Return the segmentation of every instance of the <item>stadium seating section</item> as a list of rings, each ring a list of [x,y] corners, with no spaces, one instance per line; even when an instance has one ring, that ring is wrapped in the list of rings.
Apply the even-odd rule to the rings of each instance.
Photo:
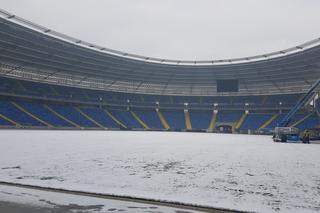
[[[45,84],[6,78],[0,78],[0,127],[41,128],[57,128],[130,129],[165,130],[167,124],[170,130],[184,130],[207,131],[214,116],[213,111],[214,107],[219,108],[213,126],[230,125],[236,131],[253,132],[262,128],[273,129],[286,114],[280,112],[280,106],[287,110],[298,101],[302,94],[257,96],[186,97],[182,96],[148,95],[122,93],[101,91]],[[294,116],[289,125],[296,127],[302,130],[320,126],[318,112],[300,112]],[[245,115],[245,108],[249,106],[254,109]],[[227,110],[228,106],[233,106],[232,110]],[[262,108],[268,106],[268,111]],[[164,121],[160,120],[162,114]],[[157,113],[158,109],[161,113]]]

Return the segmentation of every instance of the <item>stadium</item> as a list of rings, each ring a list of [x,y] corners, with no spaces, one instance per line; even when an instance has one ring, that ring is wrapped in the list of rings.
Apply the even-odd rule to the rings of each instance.
[[[298,199],[301,204],[294,211],[298,212],[304,210],[319,211],[319,158],[314,159],[319,153],[319,144],[303,145],[299,143],[301,153],[290,144],[272,144],[272,149],[257,142],[259,147],[248,147],[241,145],[238,151],[233,148],[249,141],[261,140],[271,144],[273,131],[287,117],[286,127],[296,127],[302,133],[306,130],[315,131],[315,137],[319,137],[320,119],[319,87],[320,71],[320,38],[315,39],[294,47],[261,55],[240,58],[196,61],[163,59],[132,54],[114,50],[74,38],[29,21],[0,9],[0,126],[3,139],[16,138],[18,142],[22,138],[34,137],[29,133],[39,131],[38,138],[55,137],[51,134],[62,132],[56,140],[70,139],[63,144],[69,152],[74,147],[87,146],[71,141],[74,136],[68,134],[79,134],[89,142],[96,137],[110,137],[102,134],[113,134],[120,142],[125,136],[137,140],[147,134],[160,144],[162,140],[168,140],[164,145],[172,155],[181,156],[175,151],[184,149],[182,144],[176,146],[175,141],[201,140],[206,141],[219,139],[226,142],[232,138],[233,142],[227,145],[230,156],[226,161],[232,159],[228,166],[250,178],[260,168],[252,167],[246,172],[240,172],[245,161],[247,154],[239,156],[238,152],[254,152],[255,160],[260,159],[259,165],[268,170],[264,174],[275,173],[264,181],[256,180],[255,184],[267,188],[264,193],[251,193],[243,202],[240,195],[244,189],[228,190],[232,198],[225,199],[217,194],[213,195],[206,191],[202,194],[198,191],[188,197],[176,188],[169,194],[170,183],[164,183],[153,176],[149,179],[146,170],[141,171],[145,185],[151,184],[150,191],[143,188],[144,193],[133,187],[126,191],[124,186],[101,187],[104,183],[98,181],[95,189],[89,188],[86,184],[93,180],[86,176],[81,186],[81,191],[122,195],[191,204],[207,207],[215,207],[232,211],[293,211],[294,204]],[[27,147],[34,146],[25,141],[21,145],[26,153],[10,151],[9,145],[4,147],[0,176],[2,182],[35,185],[42,187],[64,188],[77,191],[81,182],[79,177],[75,182],[68,182],[67,169],[63,169],[46,173],[40,169],[39,177],[34,170],[19,169],[24,160],[36,164],[41,164],[41,158],[18,158],[20,163],[8,159],[8,155],[21,156],[32,156]],[[188,155],[193,162],[190,152],[178,160],[169,162],[164,158],[158,165],[153,158],[145,156],[148,165],[144,168],[159,172],[159,165],[164,165],[165,171],[176,168],[173,173],[179,175],[190,172],[182,169],[187,167]],[[289,162],[299,162],[304,157],[311,165],[303,166],[305,170],[294,173],[277,174],[273,157],[284,155],[284,161],[279,163],[278,168],[292,168]],[[34,145],[39,152],[47,146],[56,153],[48,154],[50,160],[56,160],[59,168],[67,158],[58,158],[59,153],[64,151],[57,148],[52,144],[40,145],[40,140]],[[272,181],[284,183],[288,179],[296,181],[294,189],[287,185],[277,199],[271,201],[276,194],[267,190],[280,190]],[[128,166],[127,172],[131,174],[139,173],[139,168],[135,169],[131,162],[119,157],[110,160],[110,164],[123,160],[117,168]],[[241,181],[232,181],[225,176],[228,169],[224,168],[216,182],[225,179],[224,188],[229,185],[238,185]],[[134,159],[145,152],[144,148],[139,149],[135,145],[127,145],[136,151],[134,157],[126,147],[125,152]],[[130,176],[119,172],[118,176],[97,174],[95,177],[115,179]],[[201,167],[202,162],[213,165],[205,156],[188,169]],[[93,165],[85,164],[84,168],[71,165],[70,170],[73,174]],[[92,141],[98,148],[107,149],[115,155],[118,150],[111,145],[106,148]],[[301,172],[313,179],[310,184],[298,182],[304,178]],[[253,197],[262,195],[251,205],[242,205]],[[298,184],[307,184],[304,189],[308,192],[297,192]],[[215,149],[222,151],[224,145],[219,143],[218,147],[208,148],[213,154]],[[283,198],[296,191],[296,199]],[[185,184],[192,188],[188,183],[177,178],[181,188]],[[98,159],[103,155],[88,148]],[[257,152],[262,149],[268,150],[268,156]],[[161,195],[162,188],[154,186],[160,183],[165,185]],[[46,161],[42,163],[51,168],[52,164]],[[203,175],[205,177],[214,175],[210,172]],[[172,135],[174,140],[163,138]],[[135,185],[128,180],[125,185]],[[210,198],[217,198],[218,202],[213,202]],[[153,148],[149,147],[147,153],[152,152]],[[166,155],[164,150],[159,159]],[[264,156],[264,161],[259,158],[260,154]],[[206,150],[196,153],[202,155]],[[179,198],[173,193],[178,191]],[[267,162],[274,162],[272,167]],[[244,183],[243,188],[250,187]],[[235,165],[238,159],[241,164]],[[79,149],[80,154],[86,152]]]

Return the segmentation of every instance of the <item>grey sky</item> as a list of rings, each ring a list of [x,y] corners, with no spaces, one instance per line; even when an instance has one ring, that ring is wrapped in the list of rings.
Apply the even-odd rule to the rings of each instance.
[[[87,41],[110,48],[132,53],[161,58],[197,60],[208,59],[218,59],[249,56],[284,49],[320,37],[320,0],[0,0],[0,7],[12,13],[60,32]]]

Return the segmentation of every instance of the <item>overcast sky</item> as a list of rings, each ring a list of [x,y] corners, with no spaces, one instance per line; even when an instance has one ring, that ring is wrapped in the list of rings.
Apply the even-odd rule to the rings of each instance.
[[[68,35],[106,47],[127,52],[154,57],[193,60],[216,59],[250,56],[288,48],[316,38],[320,36],[320,0],[0,0],[1,8],[24,18]]]

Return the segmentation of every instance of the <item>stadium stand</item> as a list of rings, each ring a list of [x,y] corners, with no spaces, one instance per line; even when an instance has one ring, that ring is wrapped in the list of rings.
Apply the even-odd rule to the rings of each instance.
[[[277,119],[271,120],[273,121],[268,124],[270,125],[268,125],[264,128],[270,129],[274,129],[285,116],[285,114],[280,114],[275,118]]]
[[[212,116],[212,111],[199,111],[191,110],[193,111],[189,111],[190,115],[190,118],[192,122],[192,128],[196,130],[207,130],[209,127]]]
[[[163,116],[167,122],[171,130],[179,130],[186,129],[185,123],[185,119],[183,110],[161,110],[161,112]]]
[[[248,114],[245,119],[242,125],[241,124],[240,130],[245,130],[243,131],[249,130],[253,130],[253,131],[258,129],[267,121],[272,117],[272,114]]]
[[[97,122],[107,128],[114,129],[120,128],[119,127],[119,125],[113,120],[108,115],[104,110],[100,108],[90,107],[81,107],[81,110],[84,112]]]
[[[145,95],[127,94],[60,86],[28,81],[0,77],[0,90],[5,97],[17,96],[21,98],[15,102],[16,106],[10,101],[3,101],[3,105],[7,110],[2,109],[2,115],[23,126],[41,127],[45,126],[58,127],[106,128],[111,129],[142,129],[165,130],[165,128],[156,112],[155,108],[161,105],[168,107],[180,108],[180,110],[161,110],[163,116],[171,130],[186,130],[186,118],[183,112],[184,104],[187,102],[190,108],[205,107],[205,110],[189,110],[190,122],[194,131],[205,131],[209,129],[213,114],[211,108],[213,104],[217,104],[220,109],[232,107],[238,111],[219,111],[213,126],[227,124],[236,127],[243,114],[243,110],[247,104],[254,109],[267,106],[273,110],[273,113],[264,113],[264,108],[258,113],[249,113],[244,119],[238,130],[246,133],[248,130],[255,131],[261,128],[273,129],[284,116],[284,114],[277,115],[280,106],[284,109],[289,109],[301,96],[301,94],[284,95],[252,96],[204,97],[198,98],[194,97],[176,96],[172,97],[168,96]],[[318,124],[319,119],[316,113],[307,118],[308,114],[300,114],[294,116],[289,125],[297,127],[302,130],[313,127]],[[109,111],[115,116],[113,117],[124,125],[119,124],[106,113],[104,109],[96,107],[102,103],[109,103],[122,106],[123,110],[114,109]],[[60,104],[55,104],[49,103],[48,109],[45,104],[29,100],[28,98],[42,100],[58,100]],[[14,113],[9,113],[7,108],[14,112],[24,113],[21,119],[15,118]],[[1,126],[11,126],[15,124],[2,118]],[[64,103],[83,103],[82,107],[73,107],[67,104],[61,104],[61,100]],[[127,111],[125,108],[129,106],[139,106],[139,110]],[[85,105],[89,103],[94,103],[94,106]],[[29,97],[22,101],[21,97]]]
[[[10,122],[1,115],[0,116],[0,126],[11,126],[14,124]]]
[[[82,127],[97,127],[97,125],[96,125],[85,117],[80,113],[73,107],[68,105],[54,104],[48,104],[49,107],[56,112],[61,115],[65,117],[69,120]]]
[[[144,128],[139,122],[130,112],[131,111],[115,110],[109,110],[110,113],[118,120],[122,123],[128,128],[131,129],[144,129]]]
[[[256,132],[261,129],[274,129],[290,110],[307,92],[310,87],[320,76],[320,50],[319,39],[286,50],[258,56],[235,59],[200,61],[179,61],[153,58],[123,53],[94,45],[50,30],[0,10],[0,127],[5,128],[67,128],[157,130],[194,131],[205,131],[214,132],[218,126],[225,125],[238,132]],[[316,104],[316,108],[304,107],[292,118],[289,124],[302,130],[319,126],[320,104]],[[237,91],[218,92],[218,81],[230,79],[238,83]]]
[[[32,102],[20,101],[16,103],[18,104],[25,109],[30,113],[37,117],[45,122],[46,122],[52,126],[61,127],[71,127],[71,125],[66,121],[62,119],[50,111],[41,104],[40,103]]]
[[[320,123],[318,115],[317,115],[313,113],[303,121],[295,126],[296,127],[300,129],[301,130],[306,130],[304,129],[319,127]]]
[[[23,126],[35,126],[39,127],[40,126],[44,126],[44,124],[40,122],[24,112],[17,108],[12,102],[4,100],[0,100],[0,114],[4,115],[5,116]]]
[[[222,124],[226,124],[235,125],[240,119],[243,113],[235,112],[221,112],[219,111],[217,115],[217,123]]]
[[[159,130],[165,129],[164,128],[155,110],[146,109],[144,110],[139,109],[141,110],[134,110],[135,113],[147,124],[149,128]]]

